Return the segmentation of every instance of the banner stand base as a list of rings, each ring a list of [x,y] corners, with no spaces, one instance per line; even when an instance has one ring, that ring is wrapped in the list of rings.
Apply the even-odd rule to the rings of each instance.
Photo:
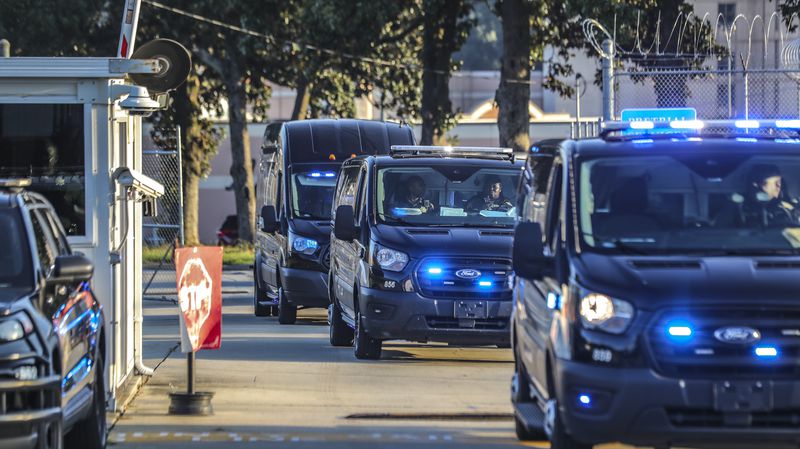
[[[184,392],[178,393],[169,393],[170,399],[169,414],[178,415],[196,415],[201,416],[213,414],[213,409],[211,404],[211,400],[214,395],[214,392],[194,392],[192,393]]]

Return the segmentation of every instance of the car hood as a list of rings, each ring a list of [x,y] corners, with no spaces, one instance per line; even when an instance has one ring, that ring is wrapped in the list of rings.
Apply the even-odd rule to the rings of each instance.
[[[326,243],[330,241],[331,225],[330,220],[307,220],[294,218],[290,223],[291,231],[302,236],[312,238],[316,240],[320,243]]]
[[[586,253],[574,259],[574,265],[579,284],[589,290],[606,294],[635,303],[641,309],[658,308],[668,304],[672,306],[689,306],[699,302],[710,303],[717,302],[731,304],[739,303],[750,305],[769,302],[797,302],[797,293],[800,289],[800,258],[710,257],[650,257],[614,256]]]
[[[21,299],[30,295],[31,293],[30,289],[18,288],[0,288],[0,311],[8,308],[8,306]]]
[[[410,227],[383,225],[376,225],[373,230],[373,240],[384,246],[406,252],[413,258],[421,258],[431,256],[473,256],[510,258],[513,238],[513,228],[474,228]]]

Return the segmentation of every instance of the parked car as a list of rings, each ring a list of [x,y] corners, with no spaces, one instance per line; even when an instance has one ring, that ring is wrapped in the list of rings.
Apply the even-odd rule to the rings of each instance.
[[[228,215],[217,232],[218,246],[229,246],[236,245],[239,239],[238,230],[238,215]]]
[[[386,154],[393,144],[414,144],[414,134],[409,126],[389,122],[343,119],[338,120],[323,119],[275,123],[267,126],[262,157],[257,172],[257,204],[260,209],[260,218],[256,240],[254,271],[254,311],[256,316],[278,315],[279,324],[295,324],[298,307],[327,308],[329,303],[327,282],[332,204],[337,174],[342,163],[352,156],[370,154]]]
[[[509,320],[511,313],[511,248],[515,218],[514,198],[523,162],[516,161],[510,149],[409,146],[392,147],[391,155],[359,157],[349,160],[343,165],[335,196],[335,225],[331,246],[330,293],[330,341],[333,346],[352,346],[358,359],[377,359],[381,356],[382,341],[389,340],[507,346],[509,342]]]
[[[800,215],[797,208],[800,184],[800,152],[797,120],[764,124],[757,120],[721,122],[676,121],[605,123],[600,138],[535,144],[529,155],[521,185],[521,203],[513,253],[515,275],[512,336],[515,364],[512,392],[518,438],[525,440],[549,438],[553,449],[579,449],[616,441],[636,446],[753,448],[796,447],[800,438],[800,310],[797,294],[800,289]]]
[[[0,180],[0,312],[0,427],[0,448],[61,448],[62,437],[67,448],[84,449],[102,449],[106,444],[105,338],[103,310],[91,290],[92,263],[81,255],[73,253],[67,241],[65,233],[51,206],[41,195],[22,190],[26,183],[20,180]]]

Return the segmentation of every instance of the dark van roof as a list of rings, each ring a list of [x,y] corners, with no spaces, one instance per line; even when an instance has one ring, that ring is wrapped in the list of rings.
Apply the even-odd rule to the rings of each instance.
[[[320,162],[333,160],[329,155],[333,154],[337,162],[342,162],[354,155],[388,154],[392,145],[407,145],[416,143],[412,129],[407,125],[380,121],[345,119],[313,119],[288,122],[284,123],[286,143],[284,150],[289,162]]]

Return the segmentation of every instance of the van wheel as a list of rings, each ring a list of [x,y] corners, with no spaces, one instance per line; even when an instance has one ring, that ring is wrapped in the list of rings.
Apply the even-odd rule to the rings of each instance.
[[[278,320],[280,324],[295,324],[297,315],[297,310],[296,306],[289,304],[282,288],[279,288],[278,293]]]
[[[381,340],[370,337],[363,327],[362,317],[359,311],[356,317],[356,326],[354,338],[354,351],[356,359],[371,360],[376,360],[380,358],[382,350],[382,342]]]
[[[329,334],[330,344],[335,347],[349,347],[354,345],[354,332],[343,319],[341,310],[335,299],[333,303],[329,305],[328,311],[329,317]]]
[[[102,358],[97,358],[95,369],[95,380],[93,388],[93,392],[92,407],[87,417],[75,425],[71,431],[65,436],[65,445],[66,449],[104,449],[106,446],[106,416],[105,399],[104,366]]]
[[[546,429],[549,430],[551,449],[592,449],[594,445],[579,442],[574,439],[566,431],[558,407],[557,400],[549,400],[547,406],[545,424]]]
[[[514,374],[512,380],[512,401],[514,404],[533,403],[534,401],[531,396],[530,385],[530,380],[524,366],[517,358]],[[539,441],[548,439],[543,429],[527,429],[520,419],[515,413],[515,430],[517,438],[521,441]]]

